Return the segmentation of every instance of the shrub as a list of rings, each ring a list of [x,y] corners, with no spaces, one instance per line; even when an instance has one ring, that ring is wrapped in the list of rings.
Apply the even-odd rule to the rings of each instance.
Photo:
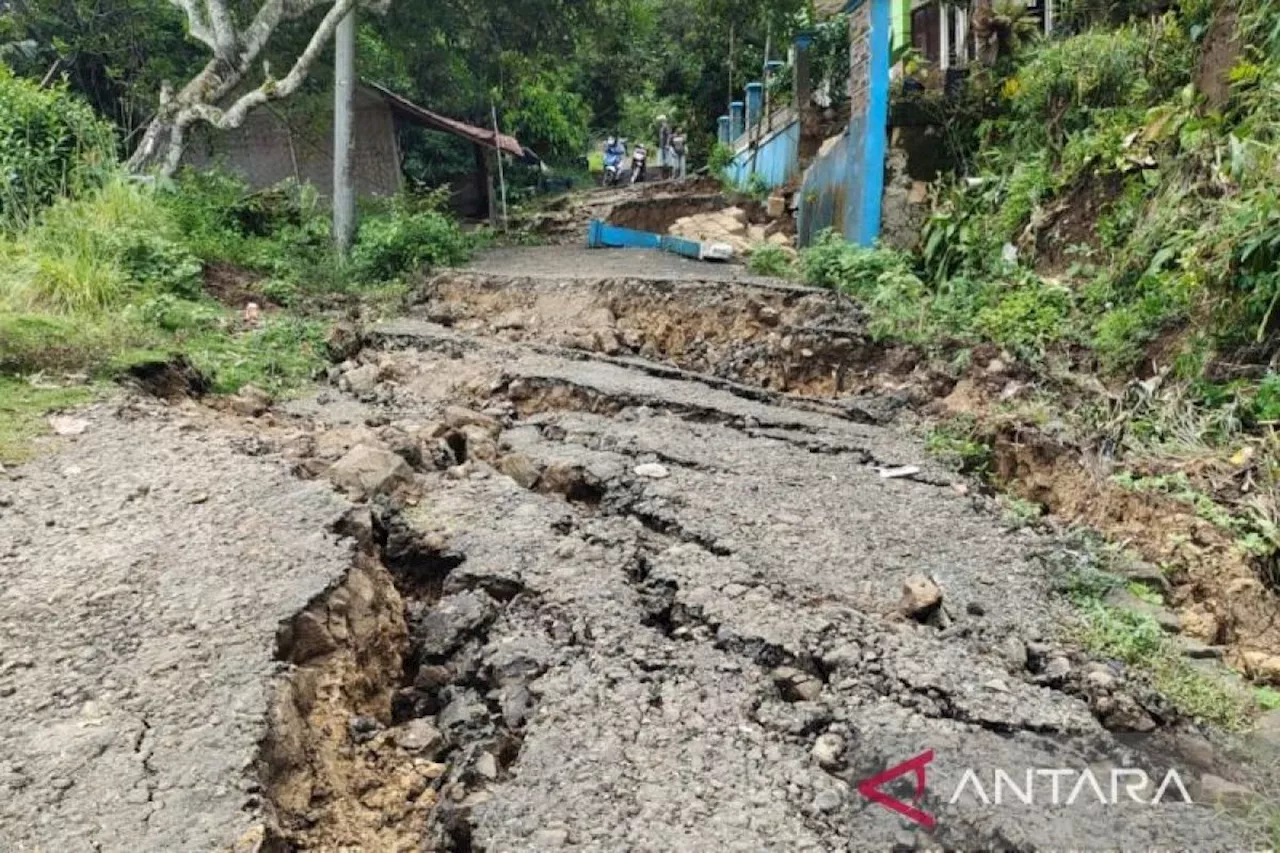
[[[1028,276],[1002,292],[995,303],[978,311],[973,322],[974,330],[984,337],[1001,345],[1033,355],[1048,344],[1061,340],[1066,332],[1071,303],[1070,292],[1064,287],[1042,282],[1032,276]]]
[[[793,267],[792,260],[781,247],[769,244],[763,244],[754,248],[747,262],[748,270],[757,275],[777,277],[781,278],[790,277]]]
[[[350,255],[351,272],[359,283],[371,283],[389,280],[422,267],[459,265],[468,259],[473,248],[473,241],[458,228],[455,221],[439,210],[440,198],[434,197],[424,200],[420,209],[414,209],[406,199],[398,199],[389,215],[367,218],[361,223],[358,240]]]
[[[233,393],[250,382],[275,395],[313,377],[324,365],[324,324],[292,317],[278,316],[267,320],[261,328],[240,336],[211,333],[191,339],[185,346],[194,365],[211,379],[213,390],[218,393]]]
[[[1036,52],[1033,59],[1020,69],[1007,88],[1013,116],[1050,139],[1062,139],[1068,133],[1086,127],[1091,110],[1141,103],[1150,91],[1143,71],[1150,39],[1137,27],[1128,26],[1117,30],[1088,32],[1067,40],[1050,43]]]
[[[713,176],[719,176],[727,170],[732,164],[734,160],[734,153],[731,147],[722,143],[717,143],[712,149],[708,157],[708,169]]]
[[[870,316],[868,328],[873,337],[880,339],[893,337],[922,344],[928,336],[931,318],[931,295],[912,269],[907,256],[895,250],[883,248],[866,249],[846,242],[841,235],[829,230],[819,235],[812,246],[800,255],[801,278],[808,284],[841,290],[860,299]]]
[[[115,163],[114,138],[111,126],[97,118],[90,107],[60,87],[48,89],[14,75],[0,62],[0,227],[15,228],[26,224],[44,207],[62,195],[75,195],[102,182],[109,174]]]

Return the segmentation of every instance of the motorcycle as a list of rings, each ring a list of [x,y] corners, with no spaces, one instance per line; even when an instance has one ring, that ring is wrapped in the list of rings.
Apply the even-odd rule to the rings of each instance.
[[[637,145],[632,154],[632,167],[630,181],[631,184],[644,181],[646,172],[647,152],[643,145]]]
[[[603,172],[602,185],[607,187],[612,186],[616,186],[621,180],[621,159],[611,162],[606,160]]]
[[[616,150],[606,150],[604,158],[602,178],[602,185],[607,187],[619,184],[622,178],[622,161],[625,154],[625,148],[619,145]]]

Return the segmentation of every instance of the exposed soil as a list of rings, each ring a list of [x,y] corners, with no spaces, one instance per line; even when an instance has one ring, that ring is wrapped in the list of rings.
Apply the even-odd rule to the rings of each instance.
[[[861,314],[852,302],[836,293],[764,283],[730,289],[715,281],[675,281],[634,277],[556,280],[487,273],[474,275],[447,273],[428,281],[419,296],[430,303],[428,317],[464,332],[496,335],[504,340],[539,342],[617,357],[638,357],[790,394],[829,398],[900,387],[903,376],[910,376],[920,360],[910,350],[876,347],[862,335]],[[948,391],[946,377],[925,374],[922,385]]]
[[[205,266],[203,272],[204,291],[210,296],[228,307],[243,308],[250,303],[256,303],[262,308],[274,304],[257,290],[257,286],[262,279],[262,275],[229,263],[217,262]]]
[[[1140,579],[1151,583],[1165,594],[1179,617],[1182,634],[1209,645],[1236,670],[1266,683],[1280,683],[1280,597],[1262,581],[1267,568],[1245,553],[1234,535],[1199,515],[1189,502],[1155,491],[1134,491],[1113,480],[1117,463],[1087,449],[1062,442],[1027,424],[1007,425],[1009,418],[998,414],[1003,391],[1016,379],[987,377],[964,379],[938,407],[943,413],[971,416],[992,424],[993,478],[997,485],[1039,506],[1064,523],[1085,525],[1131,549],[1155,569],[1144,570]],[[1136,466],[1139,477],[1171,473],[1178,469],[1167,466],[1157,469],[1148,464]]]
[[[1243,47],[1237,31],[1237,10],[1230,4],[1223,4],[1217,10],[1205,36],[1200,53],[1194,80],[1197,90],[1204,94],[1206,107],[1213,110],[1220,110],[1228,103],[1231,93],[1230,71],[1238,63]]]
[[[1118,196],[1123,188],[1123,175],[1114,172],[1101,177],[1091,175],[1078,183],[1062,198],[1053,202],[1047,212],[1047,220],[1035,230],[1036,268],[1039,274],[1047,276],[1061,276],[1074,263],[1082,261],[1099,248],[1099,238],[1096,232],[1096,223],[1105,210]]]

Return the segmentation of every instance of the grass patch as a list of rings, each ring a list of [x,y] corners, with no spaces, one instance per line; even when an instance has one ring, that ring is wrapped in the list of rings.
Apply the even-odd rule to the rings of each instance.
[[[982,440],[976,420],[970,416],[959,416],[933,425],[926,437],[926,451],[945,465],[958,473],[974,475],[983,478],[989,474],[992,460],[992,452],[990,446]],[[1037,507],[1036,516],[1040,515]]]
[[[1103,599],[1111,589],[1124,586],[1147,601],[1154,595],[1145,591],[1140,593],[1120,577],[1095,569],[1086,569],[1071,573],[1059,588],[1075,606],[1082,622],[1078,640],[1092,655],[1121,661],[1150,678],[1152,684],[1180,713],[1231,731],[1244,730],[1262,705],[1256,691],[1245,690],[1194,666],[1184,658],[1173,641],[1151,616],[1106,604]]]
[[[24,461],[32,456],[31,440],[49,432],[45,418],[49,413],[83,404],[91,400],[94,395],[93,389],[85,386],[61,387],[37,387],[20,378],[0,376],[0,463],[12,464]]]
[[[280,395],[312,379],[325,364],[324,341],[326,325],[320,322],[285,316],[267,320],[261,328],[237,335],[214,332],[196,337],[184,343],[181,348],[196,367],[210,379],[212,390],[216,393],[234,393],[247,384],[252,384],[274,395]]]
[[[791,278],[794,274],[794,268],[793,261],[781,247],[768,244],[758,246],[753,249],[747,261],[748,270],[756,275],[780,278]]]

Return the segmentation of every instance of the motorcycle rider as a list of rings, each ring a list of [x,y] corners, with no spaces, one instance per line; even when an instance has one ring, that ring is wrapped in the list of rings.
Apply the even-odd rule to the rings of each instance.
[[[621,163],[625,155],[625,149],[615,136],[609,136],[604,147],[604,180],[606,184],[611,182],[611,166],[613,171],[612,178],[616,181],[621,167]]]
[[[632,169],[631,182],[632,184],[645,181],[647,156],[647,150],[643,143],[637,142],[632,154]]]
[[[683,179],[686,175],[686,166],[687,142],[683,128],[677,126],[671,138],[671,144],[672,160],[671,165],[673,178]]]
[[[672,131],[666,115],[659,115],[656,119],[658,126],[658,157],[659,177],[664,180],[670,178],[673,165],[674,154],[671,148]]]

